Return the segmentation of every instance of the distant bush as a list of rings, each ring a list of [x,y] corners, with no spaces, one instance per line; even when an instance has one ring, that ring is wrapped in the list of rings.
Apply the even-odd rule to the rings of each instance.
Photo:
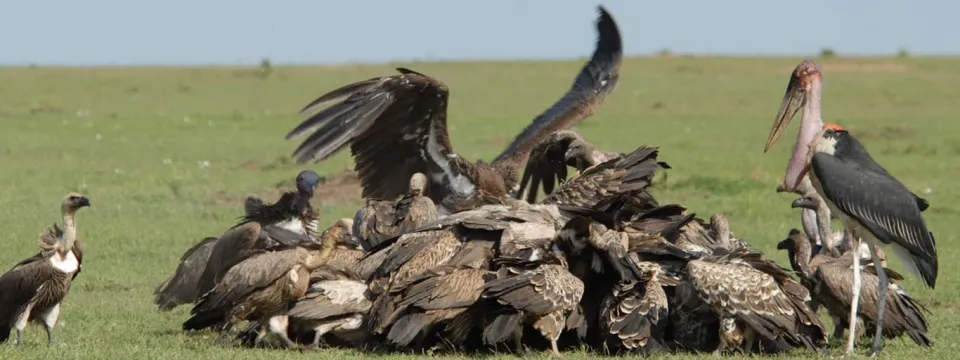
[[[272,74],[273,70],[272,63],[269,58],[265,57],[261,59],[259,70],[259,76],[264,79],[268,78]]]
[[[897,57],[902,58],[906,58],[910,57],[910,55],[907,49],[905,48],[900,48],[897,53]]]
[[[836,57],[836,52],[831,48],[822,48],[820,52],[820,57],[825,58],[829,58]]]
[[[656,54],[659,56],[664,57],[668,57],[672,56],[672,52],[667,48],[663,48]]]

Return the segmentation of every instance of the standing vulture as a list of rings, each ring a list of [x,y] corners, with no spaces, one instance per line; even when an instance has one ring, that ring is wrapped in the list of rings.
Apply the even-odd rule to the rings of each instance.
[[[0,342],[4,342],[8,339],[11,329],[16,328],[18,347],[22,346],[23,331],[30,320],[42,323],[47,333],[48,345],[53,343],[52,329],[57,323],[61,308],[61,303],[69,291],[72,281],[79,272],[82,254],[76,246],[78,242],[75,215],[80,208],[90,206],[89,198],[77,193],[70,193],[62,200],[61,209],[63,226],[62,230],[55,224],[39,238],[40,253],[22,261],[0,278],[0,323],[3,327],[0,331]]]
[[[392,199],[406,192],[407,181],[416,172],[427,174],[430,181],[427,194],[438,206],[439,214],[446,215],[490,203],[500,203],[516,190],[520,173],[532,147],[552,132],[572,126],[594,113],[618,84],[622,50],[621,36],[614,20],[606,10],[600,7],[596,25],[599,35],[595,52],[576,78],[570,90],[551,107],[541,114],[491,163],[481,161],[471,162],[457,155],[450,141],[447,122],[448,87],[437,79],[405,68],[398,68],[399,75],[374,78],[347,85],[321,96],[306,106],[301,112],[310,112],[331,101],[346,98],[308,118],[287,134],[287,140],[313,131],[293,153],[299,163],[324,160],[349,145],[363,189],[363,198]]]
[[[790,255],[792,267],[801,269],[801,282],[809,285],[813,299],[825,307],[833,320],[835,327],[833,337],[840,340],[845,329],[849,329],[849,320],[847,314],[851,304],[853,292],[853,275],[850,270],[853,264],[853,251],[848,251],[838,258],[822,253],[813,253],[811,241],[797,229],[791,229],[789,237],[779,243],[777,249],[787,250]],[[926,309],[914,299],[900,285],[890,282],[886,301],[889,305],[885,309],[882,333],[888,338],[895,338],[905,333],[917,344],[923,346],[932,346],[927,334],[929,324],[923,313]],[[866,267],[861,275],[861,297],[859,301],[858,321],[862,321],[866,328],[876,329],[878,309],[875,296],[881,283],[873,267]],[[884,269],[891,278],[901,278],[898,274],[888,269]]]

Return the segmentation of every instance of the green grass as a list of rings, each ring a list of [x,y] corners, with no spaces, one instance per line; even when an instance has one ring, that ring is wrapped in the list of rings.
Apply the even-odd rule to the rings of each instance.
[[[278,183],[286,186],[302,167],[288,160],[297,143],[282,138],[301,119],[296,112],[317,95],[348,82],[393,73],[391,65],[325,67],[276,67],[263,79],[258,68],[0,68],[0,222],[0,267],[6,269],[35,252],[37,234],[59,218],[59,201],[69,190],[88,194],[94,206],[79,213],[79,232],[86,245],[84,269],[66,300],[57,334],[60,346],[46,347],[41,327],[28,328],[24,350],[0,345],[0,359],[118,358],[189,359],[212,356],[237,359],[358,358],[365,355],[350,350],[315,353],[217,348],[211,335],[187,335],[179,330],[190,308],[159,314],[152,303],[152,289],[173,271],[182,252],[204,236],[218,235],[234,223],[244,195],[254,193],[274,199]],[[785,266],[787,257],[774,249],[791,227],[799,227],[798,212],[788,206],[793,197],[773,191],[783,175],[796,126],[766,155],[761,150],[796,59],[761,59],[657,57],[625,60],[619,87],[599,112],[578,127],[587,139],[608,150],[629,151],[641,144],[660,146],[661,158],[675,167],[655,193],[663,203],[681,203],[705,219],[717,211],[727,214],[733,230]],[[855,59],[832,58],[823,62],[825,81],[824,114],[827,120],[841,123],[857,135],[880,163],[915,191],[932,203],[925,216],[938,241],[941,267],[937,290],[926,289],[915,277],[903,282],[906,288],[934,313],[930,317],[935,348],[926,351],[902,340],[887,341],[891,358],[953,358],[960,336],[957,234],[960,168],[960,86],[960,60],[927,58]],[[451,88],[450,130],[456,150],[468,159],[491,159],[538,113],[565,92],[582,62],[439,63],[401,64],[441,79]],[[314,199],[326,223],[352,215],[360,202],[357,186],[330,186]],[[348,153],[343,153],[321,164],[308,166],[325,175],[334,175],[353,165]]]

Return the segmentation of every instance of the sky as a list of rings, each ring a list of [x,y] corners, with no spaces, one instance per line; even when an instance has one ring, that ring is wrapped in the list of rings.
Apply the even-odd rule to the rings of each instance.
[[[815,55],[823,48],[832,48],[840,55],[891,55],[904,48],[912,54],[960,55],[959,0],[807,0],[802,2],[777,0],[614,0],[598,1],[576,0],[273,0],[269,1],[233,0],[0,0],[0,65],[51,65],[96,66],[127,65],[230,65],[255,64],[268,57],[275,64],[326,64],[429,60],[534,59],[566,59],[590,56],[596,35],[593,25],[597,5],[604,5],[620,25],[626,55],[648,55],[666,49],[674,53],[730,55]]]

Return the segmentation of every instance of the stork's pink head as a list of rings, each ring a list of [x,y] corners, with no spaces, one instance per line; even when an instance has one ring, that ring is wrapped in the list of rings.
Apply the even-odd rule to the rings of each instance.
[[[763,152],[767,152],[781,135],[788,124],[805,103],[807,93],[811,88],[813,82],[821,80],[821,71],[818,65],[812,60],[805,60],[796,66],[792,74],[780,107],[776,116]]]

